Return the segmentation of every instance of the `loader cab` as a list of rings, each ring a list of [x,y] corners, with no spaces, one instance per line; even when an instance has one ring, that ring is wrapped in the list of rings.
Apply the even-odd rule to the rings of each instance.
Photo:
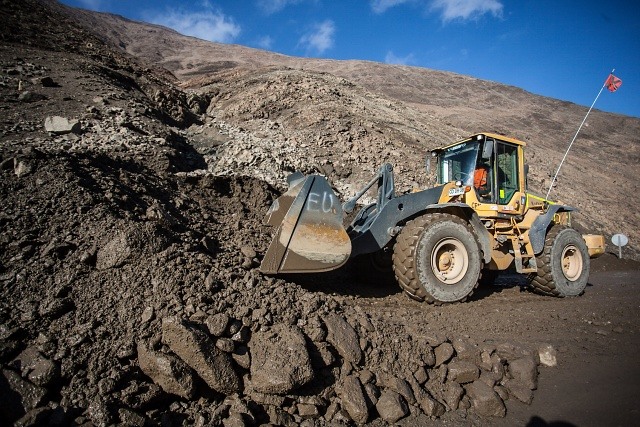
[[[494,212],[515,213],[522,213],[526,202],[525,191],[524,156],[523,152],[524,142],[494,134],[482,133],[433,151],[432,154],[437,158],[437,180],[439,184],[454,182],[467,190],[464,201],[469,204],[481,214],[485,210],[487,216]]]

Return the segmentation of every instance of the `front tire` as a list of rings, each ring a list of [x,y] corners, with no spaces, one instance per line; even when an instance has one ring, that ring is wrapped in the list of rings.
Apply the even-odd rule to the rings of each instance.
[[[588,281],[590,262],[587,246],[583,238],[576,230],[562,226],[554,226],[549,231],[545,239],[545,246],[542,252],[536,258],[538,272],[529,276],[530,284],[537,293],[559,297],[577,296],[582,294],[587,285]]]
[[[442,213],[425,214],[407,223],[398,237],[394,247],[393,260],[396,278],[401,287],[414,299],[438,305],[444,303],[463,302],[471,295],[478,284],[482,262],[481,250],[472,228],[466,221],[454,215]]]

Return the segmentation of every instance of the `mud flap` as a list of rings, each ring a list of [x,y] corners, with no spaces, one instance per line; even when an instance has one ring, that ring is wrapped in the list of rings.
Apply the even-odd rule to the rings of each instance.
[[[329,271],[342,266],[349,258],[351,251],[351,243],[343,224],[343,210],[340,202],[325,178],[315,175],[305,177],[300,174],[293,174],[289,180],[289,190],[273,203],[265,218],[265,223],[278,227],[260,267],[261,272],[267,274],[313,272]]]

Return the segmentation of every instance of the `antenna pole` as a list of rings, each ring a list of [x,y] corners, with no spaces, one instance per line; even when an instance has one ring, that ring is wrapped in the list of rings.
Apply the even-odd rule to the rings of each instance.
[[[605,86],[606,80],[597,95],[586,114],[567,149],[557,169],[550,185],[547,193],[544,199],[548,199],[551,191],[561,168],[573,144],[577,137],[577,136],[585,122],[588,116],[602,92]],[[615,68],[613,68],[610,74],[614,74]]]

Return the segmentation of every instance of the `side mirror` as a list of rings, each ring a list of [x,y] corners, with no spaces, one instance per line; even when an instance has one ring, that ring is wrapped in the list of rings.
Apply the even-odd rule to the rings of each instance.
[[[426,171],[428,175],[431,171],[432,162],[437,162],[437,158],[439,150],[432,150],[434,151],[429,151],[429,152],[425,159],[426,167]]]
[[[482,159],[485,160],[490,160],[493,153],[495,142],[496,141],[492,138],[486,138],[485,142],[483,146],[482,155]]]

